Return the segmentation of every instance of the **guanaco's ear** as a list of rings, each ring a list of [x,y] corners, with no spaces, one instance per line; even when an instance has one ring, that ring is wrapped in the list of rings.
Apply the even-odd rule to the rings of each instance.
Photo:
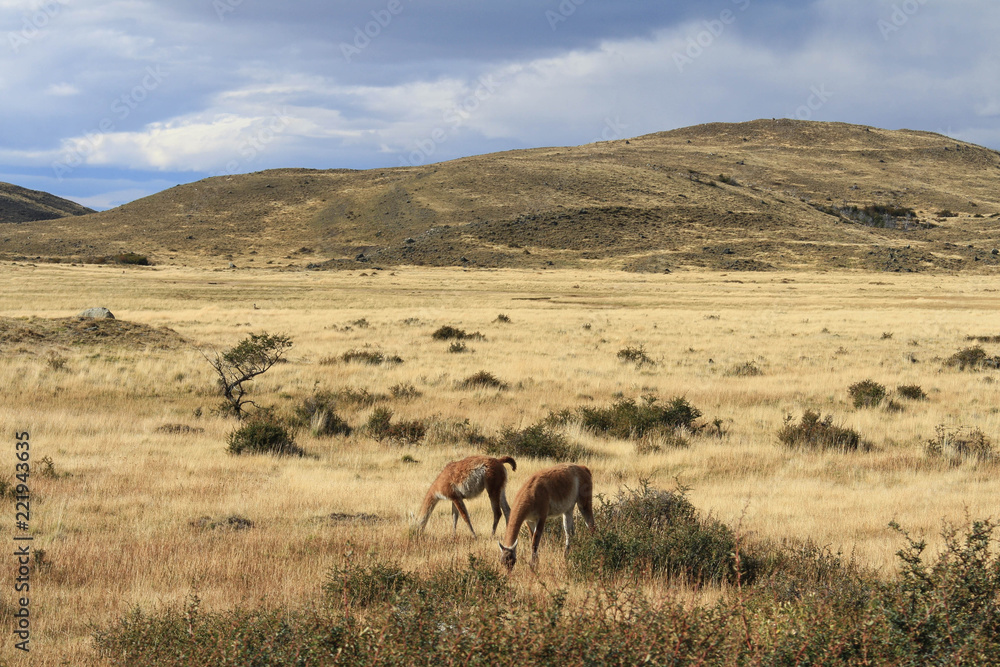
[[[518,540],[515,540],[514,544],[510,547],[511,552],[512,551],[516,550]]]
[[[502,553],[503,552],[506,550],[506,549],[500,540],[499,542],[498,540],[498,545]]]

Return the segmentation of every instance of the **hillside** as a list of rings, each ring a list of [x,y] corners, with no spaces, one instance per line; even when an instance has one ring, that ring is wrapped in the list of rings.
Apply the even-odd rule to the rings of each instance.
[[[575,147],[531,149],[470,157],[421,167],[376,169],[367,171],[285,169],[207,179],[167,190],[109,211],[74,218],[30,223],[5,233],[4,257],[82,259],[132,251],[158,263],[253,266],[270,265],[321,268],[358,268],[407,264],[500,267],[596,266],[653,271],[700,266],[730,270],[811,267],[914,271],[997,267],[1000,257],[991,251],[1000,245],[1000,153],[928,132],[788,120],[759,120],[745,123],[703,125],[624,140]]]
[[[93,210],[73,202],[44,192],[31,190],[7,183],[0,182],[0,226],[4,223],[19,223],[53,219],[94,213]]]

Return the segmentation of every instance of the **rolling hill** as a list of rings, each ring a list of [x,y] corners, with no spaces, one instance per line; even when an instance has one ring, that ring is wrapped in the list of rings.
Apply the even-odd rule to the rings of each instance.
[[[93,210],[73,202],[44,192],[31,190],[7,183],[0,182],[0,226],[4,223],[20,223],[82,215],[94,213]]]
[[[358,171],[286,169],[212,178],[173,188],[105,212],[20,225],[4,232],[0,257],[81,261],[128,252],[147,255],[154,263],[359,269],[411,264],[480,267],[599,267],[659,272],[687,266],[746,271],[774,268],[862,268],[893,271],[987,270],[1000,264],[1000,152],[926,132],[782,119],[697,126],[628,139],[573,147],[539,148],[476,156],[431,165]]]

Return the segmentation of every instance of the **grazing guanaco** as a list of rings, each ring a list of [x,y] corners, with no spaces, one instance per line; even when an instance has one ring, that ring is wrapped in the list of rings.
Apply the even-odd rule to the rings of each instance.
[[[442,500],[450,500],[453,504],[453,534],[457,534],[457,524],[459,516],[463,518],[475,538],[476,534],[463,499],[477,498],[485,489],[490,500],[493,513],[492,535],[494,535],[502,512],[509,524],[510,510],[505,493],[507,474],[504,464],[510,464],[512,470],[516,470],[516,461],[511,457],[496,458],[485,456],[471,456],[461,460],[448,463],[434,481],[423,502],[418,530],[423,531],[436,504]]]
[[[574,531],[573,506],[578,506],[585,522],[590,530],[594,530],[592,503],[593,486],[591,472],[586,466],[572,464],[562,464],[536,473],[529,478],[517,494],[507,524],[504,540],[499,542],[501,564],[507,568],[508,572],[512,571],[517,561],[517,547],[518,537],[522,524],[527,523],[532,535],[532,553],[530,566],[534,569],[537,564],[539,545],[547,517],[562,515],[566,544],[564,553],[568,553],[571,537]]]

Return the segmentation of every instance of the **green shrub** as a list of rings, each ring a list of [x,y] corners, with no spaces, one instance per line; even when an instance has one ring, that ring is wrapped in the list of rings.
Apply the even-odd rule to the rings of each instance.
[[[498,437],[486,439],[482,446],[485,453],[495,456],[509,455],[514,457],[545,458],[561,461],[576,461],[590,455],[585,448],[577,444],[570,443],[564,435],[543,421],[519,430],[507,427],[502,430]]]
[[[485,338],[480,332],[468,333],[464,330],[448,325],[444,325],[434,332],[431,337],[435,340],[467,340],[471,339],[476,340],[485,340]]]
[[[481,370],[459,382],[457,386],[462,389],[495,389],[503,391],[508,389],[509,385],[499,379],[491,373]]]
[[[990,357],[981,346],[966,347],[955,353],[945,361],[945,365],[949,367],[958,366],[959,370],[963,371],[967,369],[976,370],[983,368],[996,368],[1000,367],[1000,357]]]
[[[920,385],[901,385],[897,387],[897,393],[900,397],[911,400],[927,400],[928,396],[923,390]]]
[[[807,409],[803,415],[799,424],[793,424],[791,416],[786,418],[784,426],[779,430],[778,435],[779,440],[788,447],[795,448],[824,450],[829,449],[838,449],[848,451],[852,451],[869,448],[869,444],[865,442],[857,432],[852,429],[834,425],[832,415],[821,419],[821,414]]]
[[[346,363],[362,363],[370,365],[380,365],[384,364],[391,365],[399,364],[403,362],[401,357],[394,355],[385,355],[381,351],[370,349],[353,349],[342,354],[341,359]]]
[[[393,398],[405,400],[416,398],[423,394],[411,384],[407,383],[399,383],[390,387],[390,393]]]
[[[306,453],[296,444],[293,437],[285,425],[271,415],[258,413],[248,421],[231,431],[228,437],[228,444],[227,451],[232,455],[251,454],[270,454],[282,456],[302,456]]]
[[[642,404],[637,404],[635,400],[623,398],[606,408],[596,408],[584,406],[577,409],[576,414],[583,427],[600,434],[623,439],[637,439],[653,432],[668,432],[678,428],[694,429],[694,422],[702,415],[701,411],[690,405],[684,397],[675,397],[666,405],[659,405],[657,397],[648,395],[642,398]]]
[[[468,351],[467,345],[461,341],[453,341],[450,345],[448,349],[448,353],[463,353]]]
[[[380,442],[384,440],[398,441],[407,444],[415,444],[422,440],[426,434],[427,429],[425,424],[418,420],[392,422],[393,411],[386,406],[379,406],[373,410],[366,424],[365,431],[373,438]]]
[[[127,252],[111,256],[110,261],[119,264],[148,266],[150,263],[147,256],[141,255],[131,252]]]
[[[296,407],[294,422],[297,426],[308,426],[313,436],[351,435],[352,429],[348,423],[336,413],[337,394],[326,391],[322,391],[304,399],[300,405]]]
[[[581,530],[568,555],[569,568],[577,578],[610,577],[625,575],[634,579],[646,576],[682,577],[690,584],[715,583],[734,580],[736,543],[734,533],[722,523],[710,517],[702,517],[687,498],[683,490],[672,492],[656,489],[643,482],[639,489],[623,489],[611,500],[601,499],[600,507],[595,508],[596,531],[592,535]],[[743,571],[744,579],[750,574]]]
[[[362,607],[378,603],[391,602],[398,594],[414,585],[415,577],[401,568],[399,564],[378,559],[368,565],[363,559],[349,559],[343,566],[332,568],[323,587],[323,591],[330,603]]]
[[[886,395],[886,390],[885,386],[869,379],[850,385],[848,392],[852,399],[855,408],[869,408],[876,407],[881,404]]]
[[[628,346],[619,350],[616,355],[618,359],[627,362],[634,363],[638,366],[647,365],[655,365],[655,362],[647,354],[643,345],[637,346]]]

